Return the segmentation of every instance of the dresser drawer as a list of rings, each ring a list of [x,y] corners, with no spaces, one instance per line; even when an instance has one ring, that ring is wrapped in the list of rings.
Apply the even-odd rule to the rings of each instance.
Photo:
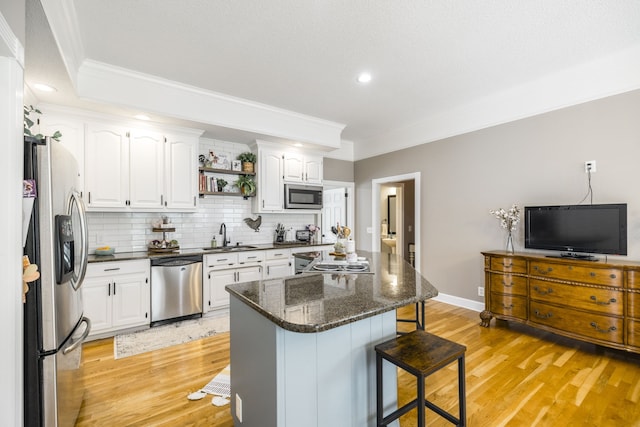
[[[570,265],[532,261],[529,266],[529,275],[534,276],[593,284],[620,287],[623,285],[623,274],[622,270],[614,268],[600,268],[588,266]]]
[[[525,297],[507,295],[495,294],[492,293],[490,300],[490,311],[495,315],[500,315],[513,317],[525,320],[527,317],[527,303]]]
[[[633,289],[640,289],[640,271],[634,270],[630,270],[627,272],[628,276],[627,278],[628,288]]]
[[[604,314],[609,314],[621,316],[624,314],[623,303],[624,295],[622,291],[618,291],[614,289],[603,289],[572,285],[534,279],[529,279],[529,295],[532,300],[537,300],[570,306],[574,308],[584,309]]]
[[[640,293],[628,292],[627,295],[627,312],[628,316],[633,318],[640,319]]]
[[[529,320],[533,323],[547,326],[574,334],[619,344],[623,344],[623,319],[600,314],[583,312],[564,307],[557,307],[534,301],[530,301],[530,313]]]
[[[517,258],[507,257],[491,257],[490,268],[494,271],[501,271],[513,273],[526,273],[527,270],[526,265],[526,260],[521,259]]]
[[[636,347],[640,347],[640,321],[628,319],[627,322],[627,345]]]
[[[493,292],[526,296],[527,294],[527,277],[517,276],[509,274],[499,274],[491,273],[490,284],[491,288],[490,291]]]

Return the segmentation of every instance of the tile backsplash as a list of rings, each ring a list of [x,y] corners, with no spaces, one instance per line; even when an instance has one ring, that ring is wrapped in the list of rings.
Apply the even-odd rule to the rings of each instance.
[[[226,224],[227,238],[231,240],[231,244],[256,244],[273,242],[277,223],[283,223],[287,229],[291,228],[293,232],[291,239],[295,238],[295,230],[304,228],[309,224],[319,224],[319,215],[311,214],[262,214],[262,224],[258,233],[244,223],[244,218],[256,218],[257,214],[252,214],[251,201],[238,196],[208,196],[200,199],[197,211],[180,213],[165,213],[177,231],[167,234],[167,238],[177,240],[183,249],[209,247],[213,235],[220,245],[223,237],[218,234],[222,223]],[[115,247],[117,252],[146,251],[150,241],[162,238],[162,233],[152,232],[152,224],[162,217],[163,213],[119,212],[88,212],[89,249],[92,254],[98,246],[108,245]],[[209,151],[227,154],[228,158],[235,159],[239,153],[251,150],[245,145],[201,138],[200,147],[200,154],[208,155]]]

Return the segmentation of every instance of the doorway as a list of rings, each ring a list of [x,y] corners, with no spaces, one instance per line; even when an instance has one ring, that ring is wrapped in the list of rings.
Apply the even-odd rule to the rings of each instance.
[[[385,251],[392,252],[381,245],[394,246],[396,252],[409,262],[414,261],[415,269],[420,272],[420,172],[387,177],[372,180],[372,250],[378,252]],[[388,217],[395,214],[395,218]],[[383,237],[389,240],[383,241]],[[384,222],[386,218],[386,228]]]

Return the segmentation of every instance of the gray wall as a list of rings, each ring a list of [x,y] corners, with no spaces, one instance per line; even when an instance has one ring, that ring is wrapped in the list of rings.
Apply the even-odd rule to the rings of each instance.
[[[357,236],[362,249],[371,249],[371,235],[365,231],[371,225],[371,179],[421,171],[421,236],[417,236],[421,244],[420,270],[442,293],[478,301],[477,287],[484,284],[482,250],[504,249],[505,232],[488,211],[516,203],[521,206],[543,204],[578,204],[587,193],[587,175],[584,171],[584,161],[597,161],[597,172],[592,175],[593,203],[627,202],[629,229],[628,235],[629,255],[623,259],[640,260],[640,123],[637,113],[640,109],[640,91],[634,91],[521,120],[355,162]],[[516,251],[523,250],[524,234],[521,221],[515,236]]]
[[[323,179],[333,181],[354,182],[354,164],[353,162],[329,158],[323,158]]]

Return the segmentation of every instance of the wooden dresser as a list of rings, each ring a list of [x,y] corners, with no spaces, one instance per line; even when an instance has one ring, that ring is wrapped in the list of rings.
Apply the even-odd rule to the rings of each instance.
[[[601,345],[638,353],[640,349],[640,263],[621,261],[606,262],[600,261],[594,262],[562,258],[550,258],[543,255],[519,253],[512,254],[502,251],[482,252],[485,260],[485,310],[480,314],[482,326],[488,327],[492,318],[515,321],[573,338]]]

